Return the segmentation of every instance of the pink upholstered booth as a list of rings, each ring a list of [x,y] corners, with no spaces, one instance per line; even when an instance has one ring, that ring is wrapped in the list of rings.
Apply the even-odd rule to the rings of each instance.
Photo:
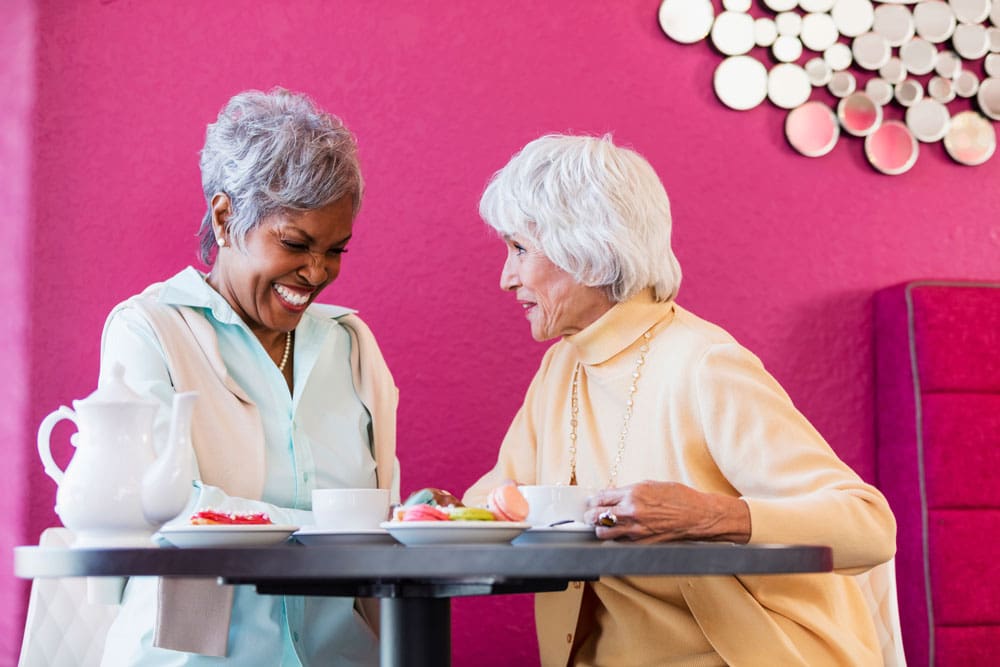
[[[934,281],[915,281],[880,291],[875,299],[878,460],[878,483],[893,507],[898,523],[897,579],[902,631],[907,659],[910,666],[995,665],[1000,661],[1000,284]]]

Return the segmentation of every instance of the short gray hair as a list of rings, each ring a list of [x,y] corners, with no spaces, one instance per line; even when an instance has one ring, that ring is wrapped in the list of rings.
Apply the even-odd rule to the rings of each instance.
[[[583,285],[604,288],[613,302],[625,301],[646,288],[653,287],[658,302],[675,298],[681,282],[681,268],[670,246],[671,219],[668,195],[651,165],[635,151],[613,145],[611,137],[546,135],[529,143],[492,177],[480,201],[480,216],[501,235],[521,235],[535,242],[551,261]]]
[[[320,110],[308,96],[276,87],[270,91],[248,90],[235,95],[220,112],[216,121],[207,127],[205,144],[200,159],[202,182],[207,208],[199,231],[201,260],[211,265],[216,242],[212,227],[212,198],[220,192],[228,196],[232,207],[227,229],[234,246],[243,249],[247,233],[256,228],[265,217],[283,211],[307,211],[321,208],[348,195],[353,198],[355,216],[359,210],[364,186],[359,167],[356,140],[339,118]]]

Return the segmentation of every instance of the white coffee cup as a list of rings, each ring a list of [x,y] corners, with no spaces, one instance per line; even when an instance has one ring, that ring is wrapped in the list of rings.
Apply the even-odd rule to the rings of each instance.
[[[316,489],[312,491],[312,505],[316,528],[343,531],[378,529],[380,523],[386,521],[388,517],[390,500],[388,490],[367,488],[340,488],[336,489]]]
[[[529,511],[526,521],[535,526],[546,526],[557,522],[570,521],[583,523],[583,515],[586,510],[589,497],[595,494],[596,490],[586,487],[559,485],[526,485],[518,487],[529,504]]]

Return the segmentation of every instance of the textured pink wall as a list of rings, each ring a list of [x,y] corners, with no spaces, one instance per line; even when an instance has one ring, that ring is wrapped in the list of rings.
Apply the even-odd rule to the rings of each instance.
[[[710,74],[720,58],[704,45],[685,47],[665,39],[656,23],[657,0],[618,3],[516,0],[458,3],[442,0],[395,3],[301,1],[144,3],[38,1],[37,97],[30,252],[22,263],[28,303],[32,327],[30,383],[33,408],[8,478],[29,480],[33,491],[24,501],[29,540],[53,522],[53,487],[33,455],[33,431],[46,412],[94,389],[99,336],[105,314],[115,302],[195,260],[195,233],[202,210],[197,159],[205,125],[230,95],[244,88],[280,85],[306,91],[344,118],[359,137],[368,193],[342,275],[325,299],[357,307],[377,333],[401,390],[399,441],[404,493],[428,484],[461,491],[487,468],[545,347],[531,342],[520,308],[496,287],[504,249],[477,219],[477,200],[487,177],[526,141],[549,131],[608,132],[647,155],[672,193],[676,249],[686,274],[679,301],[724,326],[757,352],[841,455],[867,477],[873,477],[871,291],[914,276],[1000,279],[999,158],[978,169],[953,165],[938,146],[925,147],[916,168],[902,177],[881,177],[868,167],[853,139],[818,161],[796,156],[782,139],[783,112],[767,106],[745,114],[727,110],[713,98]],[[459,601],[455,605],[455,665],[503,665],[535,662],[528,596]],[[5,359],[7,377],[24,377],[13,360]]]
[[[0,664],[6,664],[19,650],[22,626],[20,613],[25,584],[12,578],[12,548],[26,541],[26,514],[24,510],[26,471],[33,468],[35,456],[31,454],[32,429],[28,415],[30,387],[27,381],[29,370],[28,326],[30,312],[26,296],[32,271],[28,258],[30,209],[31,118],[34,89],[34,67],[35,9],[32,0],[11,0],[4,5],[0,25],[0,109],[0,211],[0,277],[4,285],[4,313],[0,321],[0,369],[5,380],[0,385],[0,442],[4,443],[3,491],[0,495],[0,516],[4,517],[0,534],[0,608],[14,612],[0,615]]]

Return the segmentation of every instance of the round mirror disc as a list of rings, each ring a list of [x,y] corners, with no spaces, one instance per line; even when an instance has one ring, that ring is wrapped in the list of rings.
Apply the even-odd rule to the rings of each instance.
[[[996,27],[989,27],[987,31],[989,42],[989,48],[992,53],[1000,53],[1000,28]],[[1000,1],[998,1],[997,5],[1000,5]]]
[[[820,13],[829,12],[834,4],[834,0],[799,0],[799,5],[802,10],[808,13]]]
[[[877,77],[873,77],[866,82],[865,91],[875,104],[882,106],[889,104],[893,100],[894,87],[883,79]]]
[[[801,33],[802,25],[802,16],[795,12],[791,11],[780,13],[774,18],[779,35],[786,35],[796,37]]]
[[[988,77],[1000,78],[1000,54],[992,53],[987,55],[984,64],[985,71]]]
[[[977,94],[977,100],[979,107],[983,114],[994,120],[1000,120],[1000,78],[995,78],[991,77],[983,80],[979,86]]]
[[[894,96],[897,102],[905,107],[909,107],[915,104],[923,98],[923,89],[919,81],[912,79],[907,79],[895,86]]]
[[[876,32],[868,32],[854,39],[852,45],[852,51],[854,62],[864,69],[874,71],[882,67],[888,62],[891,55],[891,48],[886,38]]]
[[[694,43],[703,39],[710,33],[714,19],[715,13],[711,0],[664,0],[660,6],[658,16],[660,27],[667,36],[678,42],[687,44]]]
[[[927,143],[939,141],[947,134],[950,123],[950,115],[947,108],[941,103],[929,98],[924,98],[908,108],[905,115],[906,125],[917,140]]]
[[[846,132],[854,136],[867,136],[878,128],[882,120],[882,109],[865,92],[856,92],[840,100],[837,109],[837,116],[841,125]]]
[[[902,61],[896,57],[890,57],[886,64],[878,70],[881,78],[894,85],[903,81],[906,76],[906,69]]]
[[[955,30],[952,40],[953,46],[958,55],[967,60],[976,60],[981,58],[989,52],[990,42],[989,35],[985,27],[981,25],[960,24]]]
[[[914,38],[901,46],[899,50],[900,57],[908,72],[919,76],[931,72],[934,68],[937,55],[937,47],[932,43],[922,38]]]
[[[946,151],[955,161],[965,165],[974,166],[984,163],[994,154],[997,142],[995,130],[993,124],[974,111],[963,111],[953,117],[949,130],[943,141]]]
[[[830,81],[833,73],[826,61],[816,56],[805,63],[804,68],[809,78],[811,84],[816,87],[827,85]]]
[[[885,122],[877,129],[865,138],[865,155],[874,168],[885,174],[896,175],[904,173],[910,169],[917,160],[919,149],[917,142],[905,125],[899,121],[891,120]]]
[[[767,96],[776,106],[787,109],[791,109],[801,105],[807,101],[812,89],[808,76],[801,66],[791,63],[781,63],[772,68],[768,74],[767,85]]]
[[[794,10],[797,4],[797,0],[764,0],[764,4],[770,9],[776,13]]]
[[[798,37],[787,35],[780,35],[773,44],[772,49],[772,53],[777,61],[788,63],[797,61],[803,52],[802,44]]]
[[[979,87],[979,81],[977,76],[972,71],[963,69],[954,80],[954,86],[956,94],[960,97],[967,98],[975,96]]]
[[[847,37],[856,37],[871,29],[874,19],[874,8],[871,0],[837,0],[831,10],[831,15],[840,33]]]
[[[952,101],[956,97],[954,87],[951,79],[940,76],[935,76],[928,81],[927,88],[929,95],[935,100],[944,104]]]
[[[947,3],[940,0],[926,0],[917,4],[913,12],[915,27],[917,34],[924,39],[933,43],[940,43],[947,40],[955,30],[956,26],[955,14]]]
[[[949,3],[957,19],[961,23],[965,23],[976,24],[981,23],[987,19],[989,15],[991,7],[991,0],[948,0]]]
[[[914,36],[915,30],[913,18],[909,8],[901,5],[882,4],[874,9],[874,18],[873,31],[881,35],[894,47],[900,46]]]
[[[953,79],[957,77],[962,68],[962,60],[953,51],[942,51],[937,54],[934,69],[938,75],[949,79]]]
[[[856,79],[852,73],[848,71],[841,71],[833,74],[827,88],[830,93],[836,97],[843,98],[848,96],[855,92],[857,83]]]
[[[750,56],[734,56],[723,60],[715,70],[713,83],[716,94],[725,105],[736,110],[748,110],[760,104],[767,97],[768,77],[767,70],[762,63]]]
[[[800,153],[808,157],[818,157],[828,154],[835,146],[839,137],[839,129],[836,118],[831,109],[822,102],[814,100],[806,103],[791,110],[786,117],[785,128],[786,137],[791,145]]]
[[[832,70],[839,71],[847,69],[852,64],[852,55],[850,47],[847,44],[836,42],[823,52],[823,57]]]
[[[749,14],[737,12],[722,12],[715,20],[710,32],[712,42],[720,52],[726,55],[740,55],[748,53],[755,45],[754,36],[754,20]]]
[[[833,21],[829,14],[823,13],[810,13],[803,18],[800,38],[805,46],[814,52],[821,53],[838,41],[839,34]]]
[[[761,47],[769,47],[773,45],[778,36],[776,24],[772,19],[765,17],[755,19],[754,28],[755,43]]]

